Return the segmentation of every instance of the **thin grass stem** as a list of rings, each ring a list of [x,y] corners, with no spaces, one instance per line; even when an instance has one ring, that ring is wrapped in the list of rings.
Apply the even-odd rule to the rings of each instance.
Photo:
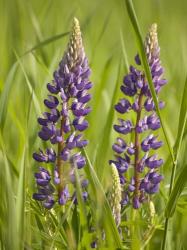
[[[167,216],[165,219],[164,230],[164,234],[162,244],[162,248],[160,249],[164,250],[166,249],[167,243],[167,235],[169,222],[169,218]],[[172,168],[172,172],[170,182],[169,195],[169,197],[173,189],[175,177],[177,162],[175,161]]]

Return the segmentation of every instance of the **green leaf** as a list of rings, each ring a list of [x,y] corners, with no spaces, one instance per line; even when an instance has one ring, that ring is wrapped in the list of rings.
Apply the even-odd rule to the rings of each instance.
[[[80,219],[77,209],[77,207],[76,204],[73,210],[72,221],[72,228],[74,232],[76,242],[77,246],[80,240]]]
[[[20,171],[18,183],[18,190],[17,194],[16,207],[17,221],[18,229],[19,241],[20,249],[23,249],[24,237],[24,214],[25,196],[25,147],[24,147],[22,155],[22,158],[20,164]]]
[[[28,54],[33,52],[38,49],[47,45],[65,37],[71,33],[68,31],[66,32],[64,32],[50,37],[38,43],[25,52],[20,56],[20,58]],[[85,22],[82,26],[82,30],[87,26],[91,17],[92,16],[88,16],[88,17]],[[94,12],[93,13],[94,15]]]
[[[182,169],[177,179],[173,189],[170,196],[169,201],[168,201],[165,213],[166,218],[172,217],[175,211],[176,205],[179,197],[184,188],[186,183],[187,183],[187,165],[185,165]]]
[[[120,36],[122,49],[124,62],[125,64],[125,71],[128,72],[129,68],[129,64],[127,55],[125,43],[123,35],[122,30],[120,30]]]
[[[0,133],[0,147],[3,155],[4,167],[3,171],[4,179],[4,187],[0,187],[4,189],[3,196],[6,195],[6,200],[2,199],[0,207],[4,205],[5,209],[3,214],[1,214],[2,218],[6,221],[6,224],[0,223],[1,229],[0,231],[4,231],[4,236],[5,238],[4,243],[5,249],[13,249],[18,250],[20,249],[18,245],[17,222],[16,218],[17,214],[15,212],[15,200],[12,185],[13,180],[10,169],[11,169],[8,162],[7,155],[3,138],[1,132]]]
[[[36,212],[35,214],[35,218],[38,228],[40,231],[41,232],[45,233],[45,231],[42,221],[41,222],[40,218]]]
[[[99,88],[96,88],[94,95],[95,98],[93,100],[94,109],[92,113],[93,114],[91,118],[92,119],[94,120],[97,114],[99,107],[101,96],[102,91],[106,88],[106,84],[109,74],[111,71],[113,64],[112,65],[113,60],[113,56],[110,56],[106,61],[106,62],[103,68],[102,73],[100,77],[100,83],[98,87]]]
[[[22,63],[20,58],[18,56],[16,52],[15,51],[15,55],[17,59],[17,60],[20,65],[22,71],[26,80],[26,83],[30,92],[31,96],[32,94],[32,99],[35,107],[36,113],[40,113],[39,114],[41,113],[40,103],[33,88],[31,83],[30,82],[29,78],[24,68],[23,63]]]
[[[119,62],[117,80],[116,78],[115,88],[113,92],[113,94],[110,109],[108,113],[105,125],[101,134],[102,134],[101,139],[101,143],[100,143],[96,159],[97,169],[97,174],[98,172],[101,179],[102,181],[103,175],[103,174],[105,171],[105,166],[106,166],[105,162],[109,162],[106,159],[107,154],[108,150],[108,146],[110,141],[110,134],[112,129],[114,117],[114,105],[118,95],[118,92],[120,84],[120,79],[119,81],[120,76],[120,72],[121,62]],[[103,149],[105,149],[105,152],[103,152]],[[103,165],[101,168],[101,164]]]
[[[112,240],[113,240],[116,247],[121,248],[122,248],[122,244],[121,241],[112,213],[110,206],[106,197],[105,192],[101,183],[99,180],[95,171],[85,150],[84,148],[83,150],[84,155],[86,158],[88,163],[88,167],[85,167],[85,171],[89,180],[90,186],[92,190],[93,193],[99,195],[103,201],[103,213],[105,216],[104,220],[105,218],[106,223],[104,223],[105,229],[106,227],[106,233],[109,229],[110,235],[107,236],[109,236],[111,241]],[[111,235],[112,235],[112,239],[111,240]],[[97,209],[97,208],[98,207],[94,208]]]
[[[99,34],[96,42],[95,43],[94,48],[91,50],[93,51],[92,54],[92,61],[93,61],[94,60],[94,56],[97,55],[96,51],[99,44],[105,32],[109,22],[111,14],[111,10],[107,15],[104,21],[103,25]],[[92,65],[92,63],[93,62],[89,63]]]
[[[83,192],[81,187],[80,182],[79,174],[76,167],[75,166],[74,172],[75,170],[76,188],[76,194],[78,202],[78,208],[77,212],[78,212],[80,218],[79,222],[80,222],[81,231],[80,240],[78,246],[80,247],[77,249],[88,249],[90,245],[90,242],[88,242],[88,237],[85,236],[88,235],[87,219],[87,212],[85,203],[83,199],[82,192]]]
[[[65,33],[61,33],[57,35],[50,37],[45,40],[41,42],[40,42],[28,50],[24,53],[23,54],[21,57],[22,57],[38,49],[51,43],[56,41],[57,40],[58,40],[68,35],[69,35],[70,32],[63,32]]]
[[[187,77],[185,83],[184,87],[182,100],[180,110],[179,120],[178,127],[177,137],[176,142],[174,147],[174,151],[176,156],[176,161],[178,158],[178,154],[179,154],[182,141],[185,129],[187,118]]]
[[[6,119],[7,111],[9,96],[10,92],[14,82],[13,79],[14,79],[18,64],[17,62],[13,64],[5,82],[3,91],[0,97],[0,128],[3,130]]]
[[[75,170],[76,186],[76,194],[78,202],[79,209],[80,221],[80,222],[82,225],[83,230],[85,230],[87,226],[86,215],[85,217],[86,213],[86,208],[85,203],[82,196],[82,192],[83,192],[81,187],[80,182],[79,174],[75,166],[74,172]]]

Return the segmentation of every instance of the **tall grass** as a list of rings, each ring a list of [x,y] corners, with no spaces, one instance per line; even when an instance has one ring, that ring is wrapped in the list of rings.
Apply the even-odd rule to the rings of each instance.
[[[37,1],[9,0],[5,1],[0,0],[0,28],[1,32],[0,47],[1,66],[0,71],[0,193],[1,200],[0,207],[0,249],[90,249],[90,243],[98,239],[100,249],[169,249],[186,249],[187,243],[186,235],[187,211],[187,159],[186,155],[187,137],[186,121],[187,117],[187,85],[186,76],[187,50],[186,15],[187,3],[183,0],[179,2],[171,1],[135,1],[125,0],[114,1],[110,0],[86,1],[82,0],[58,1],[45,0]],[[91,104],[93,111],[89,118],[90,126],[86,134],[90,142],[84,154],[88,163],[84,170],[86,176],[89,181],[89,198],[86,203],[82,201],[79,180],[79,173],[76,173],[76,184],[78,195],[78,207],[71,202],[64,208],[55,208],[55,211],[46,211],[36,202],[31,199],[35,188],[33,173],[37,170],[31,154],[40,146],[37,137],[38,126],[36,121],[43,108],[43,97],[47,95],[45,84],[52,79],[52,74],[61,58],[66,45],[73,15],[77,16],[81,24],[85,48],[92,68],[92,79],[94,86],[92,91],[93,97]],[[113,108],[114,104],[120,96],[119,86],[137,51],[140,53],[153,95],[154,91],[142,45],[142,39],[145,35],[149,26],[152,22],[157,22],[158,26],[162,63],[165,67],[168,83],[161,95],[167,104],[163,111],[157,110],[162,121],[162,138],[165,144],[161,152],[166,164],[162,167],[164,179],[159,193],[153,199],[155,210],[147,204],[134,214],[130,206],[123,209],[121,227],[123,238],[116,227],[112,214],[107,194],[112,182],[110,169],[108,162],[112,153],[111,147],[115,137],[112,126],[116,118]],[[103,240],[104,231],[107,245]]]

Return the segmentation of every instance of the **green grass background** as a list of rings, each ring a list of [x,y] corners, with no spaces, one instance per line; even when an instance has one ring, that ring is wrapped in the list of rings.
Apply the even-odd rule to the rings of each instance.
[[[53,72],[56,69],[66,47],[68,40],[67,32],[71,29],[72,19],[75,15],[79,20],[81,25],[85,49],[89,60],[92,71],[91,79],[94,84],[92,91],[93,97],[91,104],[93,110],[89,117],[90,126],[86,133],[90,143],[87,148],[87,153],[105,192],[111,181],[108,160],[112,155],[111,145],[116,135],[111,129],[113,121],[116,117],[112,109],[113,103],[121,96],[119,86],[125,73],[127,73],[127,64],[134,64],[134,56],[138,50],[136,39],[125,5],[125,1],[119,0],[96,0],[92,1],[80,0],[32,0],[28,1],[20,0],[0,0],[0,120],[1,129],[0,174],[0,231],[1,249],[63,249],[76,249],[72,242],[76,236],[75,222],[71,226],[71,219],[79,215],[77,226],[80,231],[79,224],[84,225],[84,210],[77,213],[70,207],[71,212],[67,212],[68,216],[64,220],[50,217],[52,214],[44,214],[31,199],[34,188],[33,172],[38,168],[32,158],[32,153],[39,147],[41,142],[37,137],[38,130],[37,117],[44,110],[43,99],[47,95],[46,83],[51,81]],[[151,23],[157,22],[162,64],[165,69],[165,77],[169,80],[161,94],[161,98],[167,103],[161,114],[168,133],[171,144],[173,146],[177,136],[180,108],[187,69],[187,2],[183,0],[178,1],[170,0],[135,0],[134,5],[144,38]],[[165,178],[161,186],[161,191],[154,199],[157,214],[154,219],[153,226],[153,232],[148,232],[148,243],[144,249],[160,249],[163,233],[164,215],[168,194],[172,165],[168,157],[169,153],[166,145],[159,151],[166,163],[161,170],[164,174]],[[178,200],[177,207],[169,225],[168,236],[168,249],[187,249],[187,189],[184,188]],[[137,220],[135,229],[137,237],[124,240],[125,246],[138,249],[146,243],[143,234],[148,225],[145,208],[140,211]],[[93,192],[92,198],[102,202],[96,205],[99,219],[103,216],[109,235],[113,236],[108,219],[102,210],[103,198],[99,197]],[[186,162],[186,143],[185,131],[176,172],[177,176]],[[116,249],[115,243],[109,239],[108,249]],[[86,229],[84,242],[91,241],[92,236],[86,234]],[[61,243],[65,238],[67,247]],[[88,249],[88,243],[81,243],[86,245]],[[129,223],[133,224],[130,218]],[[54,238],[54,229],[56,233]]]

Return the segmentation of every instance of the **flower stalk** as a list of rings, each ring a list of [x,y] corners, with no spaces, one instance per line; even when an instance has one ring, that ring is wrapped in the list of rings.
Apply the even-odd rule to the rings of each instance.
[[[58,143],[58,147],[57,160],[57,170],[59,174],[59,179],[60,179],[58,187],[58,194],[59,200],[61,195],[63,188],[64,190],[64,185],[63,170],[63,160],[61,158],[61,153],[63,149],[64,145],[64,141],[62,139],[62,141]],[[63,130],[64,122],[62,117],[61,122],[60,134],[62,137],[63,139]]]
[[[134,162],[134,169],[135,183],[134,200],[135,201],[139,200],[139,194],[140,178],[140,174],[138,170],[139,163],[140,159],[140,152],[141,148],[140,141],[140,135],[135,129],[135,141],[134,146],[135,151]],[[143,94],[141,90],[139,97],[138,98],[138,107],[139,107],[137,111],[136,125],[134,126],[138,127],[139,121],[140,123],[142,109],[143,99]]]

